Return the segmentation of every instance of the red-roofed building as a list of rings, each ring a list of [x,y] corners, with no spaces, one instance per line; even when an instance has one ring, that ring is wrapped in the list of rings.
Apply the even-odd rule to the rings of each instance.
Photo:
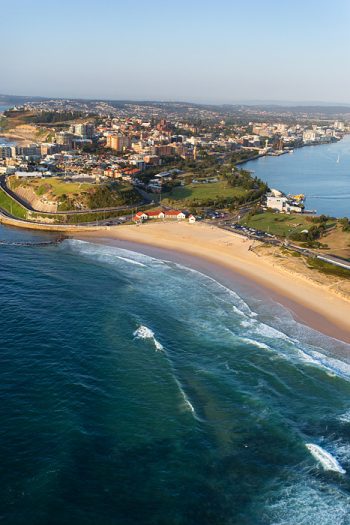
[[[147,220],[148,218],[147,214],[141,211],[138,211],[133,218],[133,221],[136,222],[142,222],[143,220]]]
[[[181,220],[185,219],[186,217],[184,213],[178,210],[166,210],[164,213],[166,218]]]
[[[147,214],[149,219],[164,219],[165,217],[165,215],[163,211],[161,210],[155,210],[147,212]]]
[[[166,210],[164,211],[159,209],[155,210],[143,212],[139,212],[132,218],[136,222],[141,222],[144,220],[160,219],[181,220],[185,219],[186,215],[182,212],[178,210]]]

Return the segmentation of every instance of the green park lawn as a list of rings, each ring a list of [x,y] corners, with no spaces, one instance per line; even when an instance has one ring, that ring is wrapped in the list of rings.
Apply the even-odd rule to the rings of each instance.
[[[169,193],[165,195],[163,201],[175,201],[180,202],[181,200],[183,204],[189,204],[195,201],[199,202],[202,201],[219,199],[245,195],[248,191],[238,187],[231,187],[224,181],[205,184],[191,184],[184,186],[177,186]]]
[[[298,233],[304,230],[307,230],[315,224],[310,221],[311,217],[306,215],[298,214],[284,215],[271,212],[266,212],[264,213],[256,214],[252,216],[249,215],[241,220],[241,224],[279,236],[284,237],[292,233]],[[334,224],[334,220],[326,224],[329,225]]]
[[[10,197],[1,189],[0,190],[0,207],[8,212],[12,215],[16,217],[21,219],[25,219],[27,213],[25,209]]]

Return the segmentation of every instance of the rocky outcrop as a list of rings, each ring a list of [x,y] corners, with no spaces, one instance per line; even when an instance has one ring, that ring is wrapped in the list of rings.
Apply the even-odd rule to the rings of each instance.
[[[58,205],[57,202],[48,201],[43,197],[39,197],[32,188],[20,186],[12,190],[20,199],[26,203],[35,210],[45,212],[53,213],[57,212]]]

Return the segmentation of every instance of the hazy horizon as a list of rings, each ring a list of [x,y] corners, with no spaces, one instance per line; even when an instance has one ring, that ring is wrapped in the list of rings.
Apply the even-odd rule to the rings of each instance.
[[[73,98],[188,102],[210,104],[274,103],[279,104],[349,104],[350,72],[346,69],[348,44],[347,33],[350,17],[350,4],[345,0],[335,0],[331,6],[324,0],[311,0],[306,4],[300,0],[288,5],[269,0],[263,3],[253,0],[246,7],[235,1],[219,0],[214,5],[206,0],[193,2],[189,5],[183,0],[173,4],[152,0],[146,6],[139,0],[130,6],[118,1],[102,0],[97,4],[91,0],[76,0],[73,5],[66,0],[61,0],[60,7],[40,0],[31,5],[15,0],[10,4],[0,0],[3,21],[8,21],[2,28],[0,39],[3,57],[0,93],[55,98]]]
[[[230,102],[209,102],[204,101],[200,102],[193,100],[160,99],[140,98],[116,98],[116,99],[101,97],[74,97],[52,96],[44,94],[12,93],[0,93],[0,97],[38,99],[67,100],[106,101],[120,102],[151,103],[187,104],[206,105],[220,106],[225,105],[232,106],[236,105],[257,106],[284,106],[288,107],[309,106],[331,107],[350,106],[350,102],[319,101],[315,100],[304,101],[306,100],[295,101],[291,100],[236,100]]]

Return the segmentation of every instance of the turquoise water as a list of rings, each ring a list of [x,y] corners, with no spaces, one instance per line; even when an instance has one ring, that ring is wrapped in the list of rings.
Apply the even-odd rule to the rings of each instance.
[[[82,525],[167,524],[249,525],[264,524],[350,524],[350,376],[349,347],[297,324],[281,306],[240,291],[240,295],[195,270],[116,247],[100,246],[70,239],[58,246],[36,247],[0,246],[1,373],[0,438],[1,474],[0,515],[4,523],[13,525],[70,524]],[[42,235],[1,228],[0,238],[11,240],[47,238]],[[318,460],[305,445],[319,445]]]
[[[325,214],[337,217],[350,216],[350,137],[348,134],[343,140],[329,145],[311,146],[297,149],[291,154],[287,154],[277,157],[265,157],[246,163],[241,167],[253,170],[255,175],[268,183],[271,188],[276,188],[284,192],[296,194],[302,193],[306,194],[306,208]]]

